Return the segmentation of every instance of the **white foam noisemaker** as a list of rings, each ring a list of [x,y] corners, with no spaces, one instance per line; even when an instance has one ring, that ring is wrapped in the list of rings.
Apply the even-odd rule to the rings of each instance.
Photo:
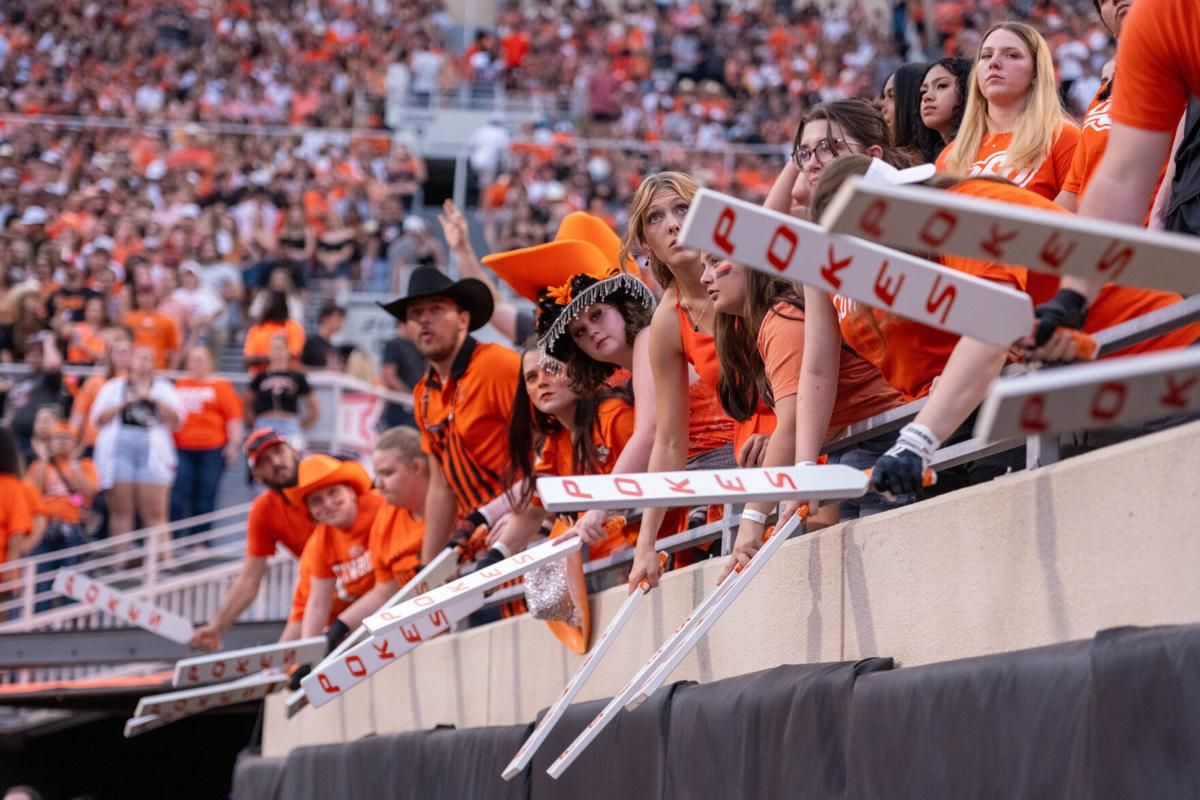
[[[469,594],[491,590],[541,565],[564,557],[580,549],[582,544],[577,536],[562,536],[521,552],[491,566],[474,572],[398,605],[394,608],[377,612],[366,619],[363,624],[374,636],[400,625],[409,624],[424,616],[449,606]]]
[[[721,615],[729,608],[740,594],[799,526],[803,519],[798,515],[793,515],[759,550],[744,569],[728,576],[710,595],[711,600],[704,609],[690,618],[687,630],[671,651],[664,656],[627,703],[626,708],[632,710],[643,702],[660,687],[686,656],[695,647]]]
[[[123,732],[124,738],[130,738],[156,729],[175,721],[175,717],[165,717],[151,714],[139,717],[134,717],[127,720]]]
[[[105,583],[68,569],[64,568],[59,570],[53,583],[53,590],[77,601],[180,644],[189,644],[193,634],[193,624],[183,617],[115,589]]]
[[[847,499],[861,496],[867,491],[868,478],[863,471],[843,465],[748,468],[555,477],[542,477],[537,480],[537,491],[546,509],[555,512],[597,508],[602,509],[641,508],[659,506],[675,507],[730,502],[738,503],[771,501]]]
[[[323,662],[301,681],[301,689],[312,707],[319,707],[339,697],[423,643],[447,631],[455,624],[483,606],[486,598],[481,590],[461,598],[447,606],[424,615],[411,622],[390,628],[366,639],[333,659]]]
[[[778,529],[751,560],[749,565],[739,573],[728,576],[725,581],[701,601],[643,666],[639,669],[625,686],[597,715],[566,749],[558,757],[546,771],[557,780],[616,715],[640,694],[643,687],[664,664],[671,662],[678,649],[685,648],[679,659],[687,653],[753,577],[803,521],[799,515],[795,515]],[[699,626],[704,626],[698,636],[692,636]],[[751,573],[756,562],[761,565]]]
[[[321,656],[326,648],[326,640],[322,635],[299,640],[270,644],[182,659],[177,662],[172,682],[173,686],[193,686],[231,680],[269,669],[284,669],[295,664],[310,663]]]
[[[854,179],[848,180],[835,195],[821,221],[825,229],[919,252],[942,252],[973,259],[1022,266],[1056,275],[1073,274],[1098,281],[1175,291],[1187,296],[1200,291],[1200,240],[1189,236],[1076,215],[1048,213],[1044,210],[919,186],[904,186]]]
[[[644,585],[629,594],[591,650],[581,663],[558,698],[538,723],[534,730],[502,773],[502,778],[507,781],[521,773],[526,767],[609,649],[616,636],[632,616],[649,590],[649,584]]]
[[[1048,369],[1029,374],[997,379],[980,408],[974,435],[992,442],[1016,437],[1126,425],[1200,410],[1200,347],[1137,355],[1078,365]]]
[[[287,685],[287,677],[282,671],[269,670],[236,681],[144,697],[139,700],[132,722],[140,718],[152,716],[159,718],[159,722],[165,724],[208,710],[260,699],[276,689]],[[143,732],[159,725],[150,726],[148,722],[137,725],[137,732]]]
[[[381,610],[391,608],[410,598],[428,592],[432,587],[440,586],[455,575],[458,565],[458,550],[454,548],[444,548],[436,557],[395,593],[381,606]],[[370,633],[364,626],[360,625],[314,667],[313,672],[320,672],[349,650],[361,644],[370,637]],[[285,703],[286,718],[290,719],[309,703],[305,692],[301,689],[289,693]],[[323,644],[322,652],[324,648],[324,637],[320,637]]]
[[[1023,292],[858,238],[831,234],[818,225],[702,188],[693,199],[679,238],[685,245],[778,276],[823,289],[849,299],[939,329],[1007,347],[1032,332],[1034,318],[1031,298]]]

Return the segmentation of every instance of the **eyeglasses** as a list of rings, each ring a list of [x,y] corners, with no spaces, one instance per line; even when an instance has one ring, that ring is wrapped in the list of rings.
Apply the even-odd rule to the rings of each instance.
[[[820,141],[814,150],[804,146],[797,147],[792,154],[792,160],[797,168],[803,170],[811,157],[815,154],[819,164],[825,165],[838,156],[837,145],[842,144],[852,147],[856,145],[843,138],[836,138],[831,142],[827,139]]]

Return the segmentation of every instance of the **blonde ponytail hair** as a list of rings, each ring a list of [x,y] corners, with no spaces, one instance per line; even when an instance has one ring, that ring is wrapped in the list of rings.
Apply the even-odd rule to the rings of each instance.
[[[987,99],[983,95],[978,81],[979,56],[989,37],[997,30],[1006,30],[1021,39],[1031,55],[1034,65],[1033,81],[1027,96],[1026,107],[1016,123],[1004,166],[1006,170],[1019,171],[1038,168],[1049,155],[1066,119],[1058,93],[1052,56],[1044,38],[1032,26],[1017,22],[1001,22],[991,26],[982,38],[971,72],[963,120],[946,165],[949,173],[966,177],[975,161],[985,135],[990,131]]]

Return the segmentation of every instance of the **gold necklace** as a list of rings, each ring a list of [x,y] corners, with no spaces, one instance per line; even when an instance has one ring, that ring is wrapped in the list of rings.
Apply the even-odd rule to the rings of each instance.
[[[700,316],[694,316],[691,311],[682,291],[679,291],[679,299],[689,319],[691,320],[693,332],[700,332],[700,322],[712,301],[712,296],[708,295],[706,302],[699,315]]]

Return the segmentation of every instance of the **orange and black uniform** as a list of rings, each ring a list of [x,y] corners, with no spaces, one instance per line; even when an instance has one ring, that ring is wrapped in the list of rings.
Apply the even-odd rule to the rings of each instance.
[[[465,515],[492,500],[506,488],[502,477],[506,468],[509,422],[520,373],[520,355],[498,344],[481,344],[468,335],[453,363],[449,379],[444,383],[432,367],[414,388],[415,419],[421,435],[422,449],[432,457],[455,497],[458,514]]]

